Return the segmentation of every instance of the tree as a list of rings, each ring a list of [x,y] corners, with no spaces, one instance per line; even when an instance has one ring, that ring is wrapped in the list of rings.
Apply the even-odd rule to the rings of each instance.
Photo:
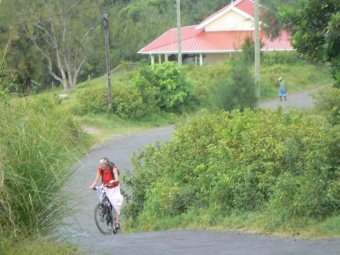
[[[33,46],[26,37],[22,27],[15,23],[15,20],[11,11],[10,10],[10,5],[8,1],[1,3],[0,22],[0,46],[2,55],[0,63],[1,75],[0,90],[11,93],[17,93],[21,95],[28,95],[32,89],[34,82],[37,84],[33,79],[41,80],[41,73],[43,73],[43,67],[37,57],[38,55]],[[38,89],[38,85],[34,87]]]
[[[230,70],[227,75],[225,81],[218,86],[215,91],[216,97],[216,101],[218,108],[230,111],[234,109],[238,109],[242,111],[247,108],[255,109],[257,103],[256,88],[255,80],[250,69],[251,65],[247,58],[247,57],[244,51],[240,57],[231,59],[230,66]]]
[[[299,8],[293,8],[290,6],[284,6],[280,8],[278,18],[293,34],[293,38],[292,42],[297,51],[303,54],[310,59],[330,63],[332,67],[336,87],[340,87],[340,4],[340,0],[325,0],[321,1],[317,0],[305,0],[299,2]]]
[[[95,17],[99,17],[98,12],[98,6],[100,1],[94,4],[90,0],[82,1],[55,0],[55,1],[36,0],[28,2],[24,0],[18,0],[13,2],[15,4],[19,3],[21,8],[20,15],[23,17],[21,21],[27,36],[31,41],[47,63],[49,74],[56,80],[62,84],[65,92],[71,89],[75,89],[80,71],[87,59],[87,51],[88,43],[91,33],[98,24]]]

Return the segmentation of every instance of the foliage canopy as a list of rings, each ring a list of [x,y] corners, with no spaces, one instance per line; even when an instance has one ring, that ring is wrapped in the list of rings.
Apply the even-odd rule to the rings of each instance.
[[[305,54],[308,58],[331,63],[333,70],[333,76],[336,82],[334,86],[339,87],[340,85],[340,19],[340,0],[328,0],[322,1],[314,0],[300,1],[298,7],[282,6],[279,12],[279,18],[293,33],[293,44],[297,51]]]

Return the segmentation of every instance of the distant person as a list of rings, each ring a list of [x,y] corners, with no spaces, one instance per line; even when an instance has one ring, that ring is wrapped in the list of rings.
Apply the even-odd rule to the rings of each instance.
[[[108,184],[106,191],[106,194],[112,206],[116,213],[115,229],[120,229],[120,210],[122,206],[123,201],[123,197],[121,193],[119,181],[120,181],[119,172],[115,165],[107,158],[102,158],[99,163],[100,164],[97,170],[97,174],[94,181],[90,187],[90,189],[94,188],[98,183],[101,178],[101,180],[103,185]]]
[[[286,82],[281,78],[283,77],[279,77],[278,82],[279,91],[280,101],[283,101],[283,98],[286,102],[287,96],[287,89]]]

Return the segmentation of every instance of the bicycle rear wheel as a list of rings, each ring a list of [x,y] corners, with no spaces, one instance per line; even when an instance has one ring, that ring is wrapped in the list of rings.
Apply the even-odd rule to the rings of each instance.
[[[112,234],[114,227],[114,219],[113,217],[111,208],[102,203],[98,203],[95,208],[94,213],[94,217],[95,223],[98,229],[101,233],[105,235]]]

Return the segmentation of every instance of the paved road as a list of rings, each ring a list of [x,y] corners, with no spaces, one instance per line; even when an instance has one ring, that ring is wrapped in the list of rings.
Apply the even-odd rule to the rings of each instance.
[[[285,110],[293,108],[302,109],[300,108],[306,109],[310,109],[314,107],[312,96],[310,95],[316,92],[320,89],[323,89],[321,88],[315,88],[310,90],[303,92],[290,95],[288,93],[287,100],[288,101],[284,101],[280,102],[279,95],[277,99],[269,100],[262,103],[260,105],[261,108],[270,108],[274,110],[275,110],[280,106]]]
[[[76,197],[78,212],[67,220],[71,228],[63,229],[61,233],[71,241],[77,243],[90,254],[158,255],[205,255],[209,254],[220,255],[224,254],[233,255],[283,255],[287,254],[296,255],[340,255],[340,239],[320,240],[296,240],[292,238],[273,237],[269,236],[234,232],[206,231],[164,231],[144,233],[122,233],[112,236],[102,236],[96,228],[93,218],[93,209],[96,202],[96,193],[86,190],[93,180],[99,159],[104,156],[109,157],[121,167],[123,173],[125,168],[131,168],[130,155],[149,144],[153,144],[158,141],[164,142],[171,138],[174,131],[174,127],[162,127],[128,136],[118,136],[88,152],[87,156],[81,160],[75,168],[76,174],[74,179],[66,189]],[[291,95],[284,104],[288,107],[295,97]],[[268,103],[262,107],[269,107],[273,104]]]

